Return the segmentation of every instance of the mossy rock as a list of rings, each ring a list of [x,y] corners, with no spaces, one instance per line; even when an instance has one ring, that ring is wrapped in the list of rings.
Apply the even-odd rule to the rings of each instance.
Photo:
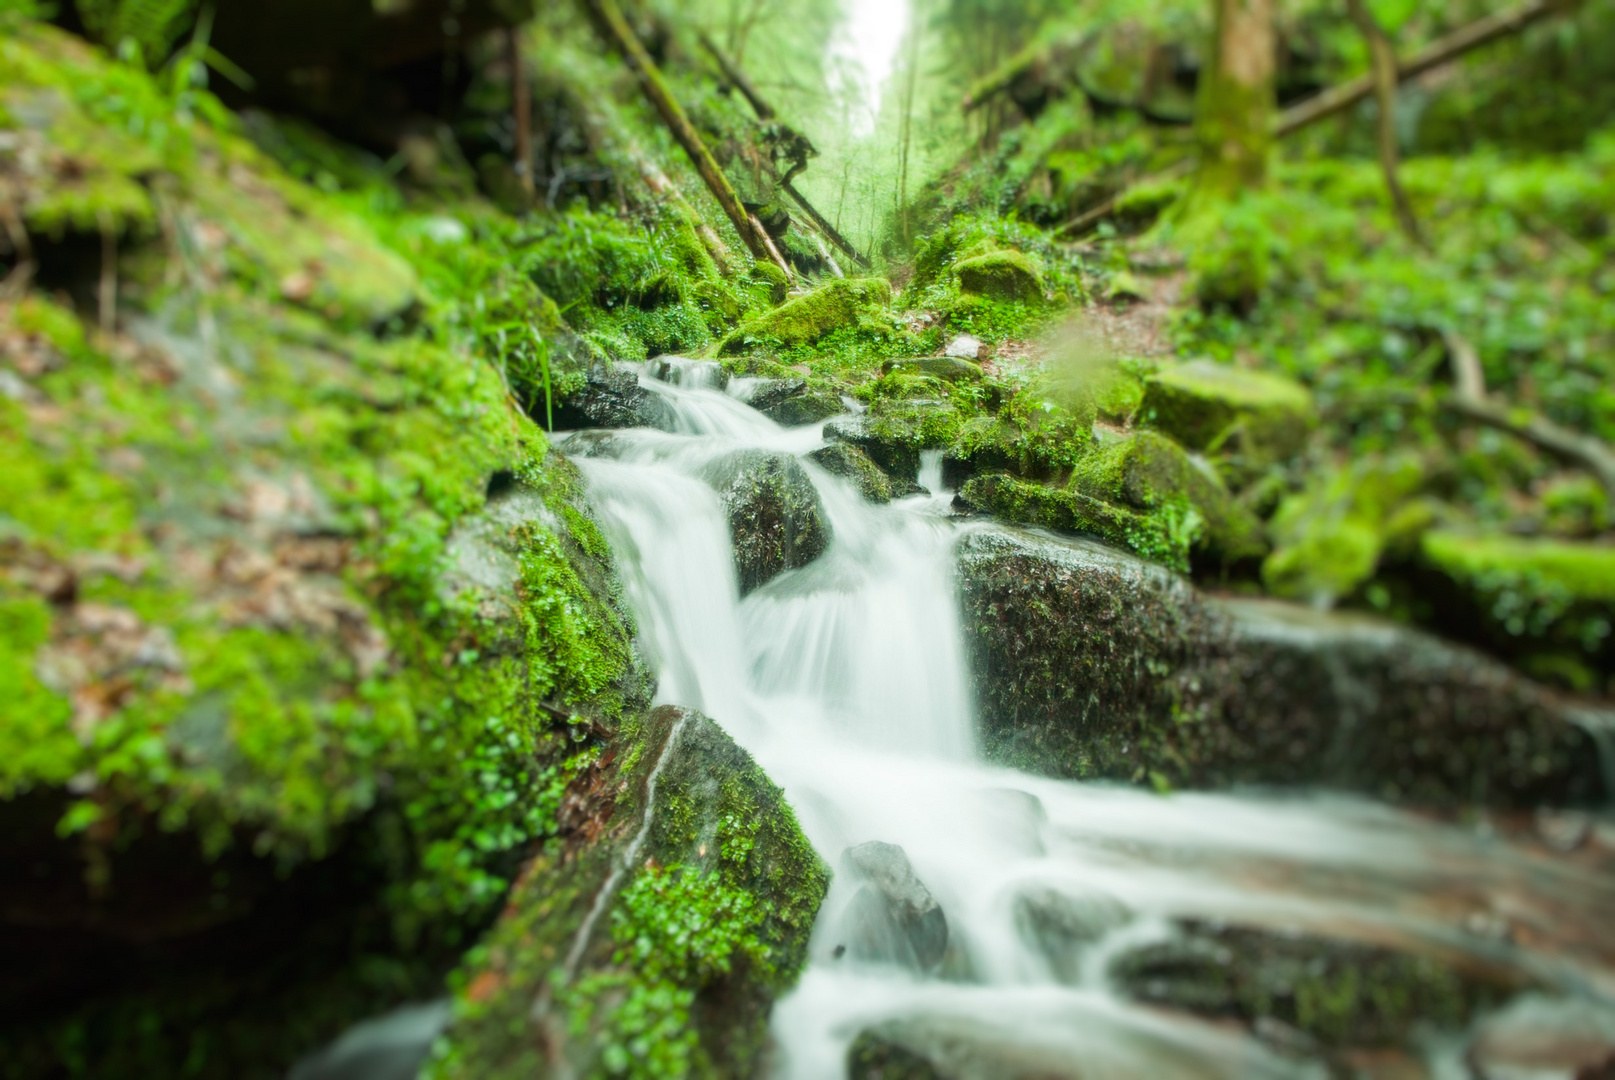
[[[790,299],[773,310],[743,324],[728,335],[719,345],[720,355],[730,355],[743,351],[751,341],[765,340],[791,347],[810,344],[837,330],[858,325],[860,317],[887,307],[891,300],[891,286],[882,278],[838,279],[805,294]]]
[[[1007,522],[1036,525],[1059,531],[1101,539],[1178,571],[1189,570],[1189,549],[1203,526],[1198,513],[1184,500],[1170,500],[1154,510],[1136,510],[1068,488],[1054,487],[999,474],[973,476],[959,491],[959,499],[972,509],[994,515]]]
[[[1153,431],[1140,431],[1091,451],[1073,470],[1069,486],[1084,494],[1147,512],[1187,503],[1199,516],[1204,524],[1193,546],[1224,564],[1262,557],[1268,551],[1260,520],[1231,496],[1216,473],[1207,466],[1194,462],[1177,443]]]
[[[1034,303],[1043,300],[1042,274],[1031,257],[1015,249],[1000,249],[962,259],[954,264],[953,269],[963,293],[995,300]]]
[[[1419,550],[1419,564],[1426,570],[1420,581],[1437,607],[1436,621],[1443,629],[1460,634],[1574,689],[1597,690],[1615,683],[1615,545],[1439,530],[1425,532]]]
[[[1302,933],[1283,933],[1261,928],[1219,925],[1189,920],[1179,924],[1175,937],[1121,953],[1110,963],[1109,974],[1123,994],[1149,1004],[1219,1017],[1234,1016],[1254,1028],[1275,1022],[1302,1033],[1328,1056],[1355,1049],[1394,1047],[1414,1049],[1420,1031],[1430,1028],[1452,1032],[1463,1030],[1476,1014],[1496,1006],[1526,986],[1526,980],[1494,970],[1450,965],[1439,956]]]
[[[534,855],[511,894],[502,918],[455,977],[455,1017],[433,1068],[438,1077],[546,1076],[558,1056],[578,1076],[628,1072],[632,1075],[752,1076],[761,1072],[771,1002],[791,986],[806,961],[811,929],[828,887],[830,873],[804,837],[783,793],[713,720],[685,710],[665,706],[620,736],[615,755],[598,760],[566,788],[558,841]]]
[[[848,411],[837,392],[815,379],[816,386],[801,378],[764,379],[752,388],[745,401],[755,409],[784,426],[798,426],[824,420]]]
[[[704,477],[715,488],[727,512],[732,532],[735,563],[742,596],[761,586],[784,571],[805,566],[819,556],[828,547],[832,532],[816,489],[800,463],[792,455],[742,449],[719,458],[705,468]]]
[[[1195,360],[1169,367],[1146,377],[1139,415],[1143,423],[1165,433],[1190,450],[1238,457],[1243,464],[1260,465],[1285,458],[1300,450],[1317,419],[1312,396],[1305,387],[1281,376],[1231,367],[1208,360]]]
[[[921,374],[948,382],[978,382],[984,377],[979,364],[966,359],[945,356],[887,360],[881,364],[882,374]]]
[[[1092,541],[1041,536],[1003,528],[967,532],[958,547],[958,577],[965,637],[977,699],[980,744],[990,761],[1060,777],[1130,781],[1164,787],[1214,788],[1240,784],[1317,785],[1416,806],[1599,806],[1607,790],[1594,737],[1584,728],[1584,712],[1483,655],[1400,625],[1360,615],[1331,614],[1280,601],[1236,601],[1207,596],[1164,568]]]
[[[1384,551],[1417,547],[1417,534],[1433,520],[1434,511],[1417,499],[1431,475],[1428,463],[1418,454],[1368,455],[1343,467],[1315,471],[1304,490],[1286,497],[1278,506],[1268,527],[1276,548],[1262,566],[1262,579],[1270,594],[1326,606],[1353,595],[1374,576]]]
[[[895,484],[864,451],[847,442],[834,442],[807,455],[807,459],[831,474],[851,481],[863,496],[871,502],[888,503],[897,493]]]

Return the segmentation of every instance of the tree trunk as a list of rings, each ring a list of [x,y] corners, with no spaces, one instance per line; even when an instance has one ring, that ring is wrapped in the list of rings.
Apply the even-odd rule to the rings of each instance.
[[[1214,0],[1216,12],[1211,64],[1203,79],[1196,110],[1196,131],[1201,157],[1196,188],[1215,197],[1226,197],[1265,182],[1274,97],[1275,39],[1273,24],[1273,0]]]
[[[521,46],[521,32],[519,27],[512,27],[507,30],[514,128],[514,169],[522,189],[529,201],[535,196],[535,184],[533,170],[532,106]]]
[[[1363,0],[1348,0],[1348,8],[1366,42],[1370,55],[1378,109],[1377,138],[1379,159],[1397,219],[1403,230],[1414,243],[1423,247],[1424,240],[1410,203],[1398,177],[1399,154],[1395,126],[1395,105],[1398,76],[1396,60],[1389,39],[1368,10]]]
[[[702,139],[670,91],[657,68],[628,24],[614,0],[583,0],[586,10],[608,41],[621,51],[646,97],[658,112],[755,258],[773,261],[790,278],[794,277],[766,234],[746,211]]]
[[[909,212],[907,196],[908,172],[911,144],[913,109],[918,70],[920,21],[916,13],[912,13],[909,33],[906,80],[901,120],[898,201],[903,245],[906,250],[911,244]]]

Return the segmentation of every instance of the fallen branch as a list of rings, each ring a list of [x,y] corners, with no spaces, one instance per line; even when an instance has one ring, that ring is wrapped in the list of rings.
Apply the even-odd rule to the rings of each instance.
[[[700,43],[713,57],[718,64],[726,79],[736,87],[746,99],[759,119],[763,121],[773,120],[776,114],[771,105],[763,99],[749,79],[736,63],[727,56],[703,30],[698,36]]]
[[[1544,18],[1573,10],[1580,0],[1529,0],[1519,6],[1481,18],[1439,39],[1396,67],[1397,82],[1404,82],[1450,62],[1485,44],[1515,33]],[[1346,109],[1374,93],[1375,81],[1371,72],[1324,91],[1282,112],[1275,121],[1274,135],[1283,137]]]
[[[1490,398],[1486,391],[1482,366],[1474,346],[1455,332],[1445,330],[1443,334],[1453,372],[1454,388],[1444,401],[1445,406],[1462,417],[1517,437],[1557,457],[1590,471],[1611,497],[1615,499],[1615,452],[1600,439],[1563,427],[1544,417],[1521,408],[1512,409]]]
[[[780,183],[783,188],[809,217],[818,229],[839,249],[861,267],[868,268],[871,263],[856,248],[795,189],[794,185],[787,180]]]
[[[658,69],[625,19],[614,0],[582,0],[586,10],[604,37],[620,50],[644,93],[682,148],[754,257],[773,261],[791,280],[794,276],[767,235],[747,212],[698,133],[666,85]]]
[[[1436,41],[1406,61],[1397,64],[1395,74],[1399,84],[1458,58],[1472,50],[1519,31],[1546,17],[1570,12],[1581,0],[1530,0],[1520,6],[1482,18]],[[1340,84],[1283,111],[1274,121],[1274,138],[1282,138],[1346,109],[1376,92],[1374,75],[1370,73]],[[1093,207],[1075,216],[1054,230],[1057,235],[1083,231],[1111,214],[1130,188],[1144,182],[1166,180],[1182,174],[1184,162],[1170,168],[1142,178]]]

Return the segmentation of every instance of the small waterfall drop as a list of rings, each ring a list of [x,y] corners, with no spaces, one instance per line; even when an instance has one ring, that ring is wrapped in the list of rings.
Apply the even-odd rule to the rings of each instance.
[[[557,440],[577,460],[614,551],[645,647],[660,674],[659,701],[701,709],[719,721],[785,789],[809,838],[833,867],[845,849],[872,840],[899,845],[946,913],[950,941],[939,969],[926,975],[845,954],[845,918],[856,887],[838,874],[817,924],[809,969],[773,1013],[778,1075],[795,1080],[843,1077],[848,1046],[870,1025],[901,1022],[939,1025],[976,1046],[996,1046],[1038,1077],[1322,1077],[1321,1067],[1282,1054],[1242,1030],[1132,1003],[1111,987],[1107,961],[1122,951],[1171,938],[1175,920],[1189,918],[1323,933],[1379,944],[1406,943],[1524,972],[1541,983],[1615,1001],[1615,956],[1586,956],[1569,946],[1529,948],[1452,917],[1455,905],[1502,904],[1513,919],[1548,930],[1615,909],[1615,887],[1591,872],[1360,799],[1319,795],[1154,794],[1132,788],[1059,782],[982,764],[974,754],[972,697],[955,591],[953,547],[962,526],[952,521],[938,453],[924,455],[919,482],[929,492],[883,506],[866,503],[850,484],[805,462],[834,536],[824,554],[741,597],[724,506],[701,475],[710,462],[739,448],[804,456],[822,445],[821,425],[784,429],[743,403],[744,381],[724,385],[715,365],[667,359],[648,365],[641,384],[669,402],[677,431],[580,432]],[[1080,958],[1067,963],[1029,928],[1041,906],[1101,914]],[[1467,1075],[1451,1050],[1432,1042],[1428,1075]]]

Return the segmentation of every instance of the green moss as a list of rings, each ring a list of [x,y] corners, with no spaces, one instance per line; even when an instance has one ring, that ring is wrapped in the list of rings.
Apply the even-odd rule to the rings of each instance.
[[[1001,475],[985,475],[972,478],[961,488],[960,497],[970,505],[1011,522],[1025,523],[1102,539],[1181,572],[1189,570],[1189,550],[1204,528],[1203,518],[1186,499],[1171,499],[1149,512],[1139,512],[1072,490],[1051,487]]]
[[[742,352],[758,343],[797,346],[815,343],[836,331],[855,327],[891,302],[890,286],[883,278],[838,279],[787,301],[776,309],[742,324],[720,343],[718,351],[726,356]]]
[[[1017,250],[997,250],[959,260],[952,267],[963,293],[1004,301],[1037,302],[1044,296],[1041,272],[1029,256]]]
[[[1250,463],[1273,461],[1294,453],[1302,446],[1316,418],[1311,395],[1304,387],[1280,376],[1199,360],[1168,367],[1145,378],[1140,414],[1144,423],[1165,432],[1190,450],[1236,455]]]
[[[1147,512],[1185,503],[1193,508],[1204,524],[1195,543],[1214,557],[1226,562],[1262,556],[1267,551],[1260,522],[1233,498],[1213,471],[1190,460],[1181,447],[1164,436],[1148,431],[1141,431],[1093,450],[1077,462],[1070,479],[1072,489],[1089,496]]]

